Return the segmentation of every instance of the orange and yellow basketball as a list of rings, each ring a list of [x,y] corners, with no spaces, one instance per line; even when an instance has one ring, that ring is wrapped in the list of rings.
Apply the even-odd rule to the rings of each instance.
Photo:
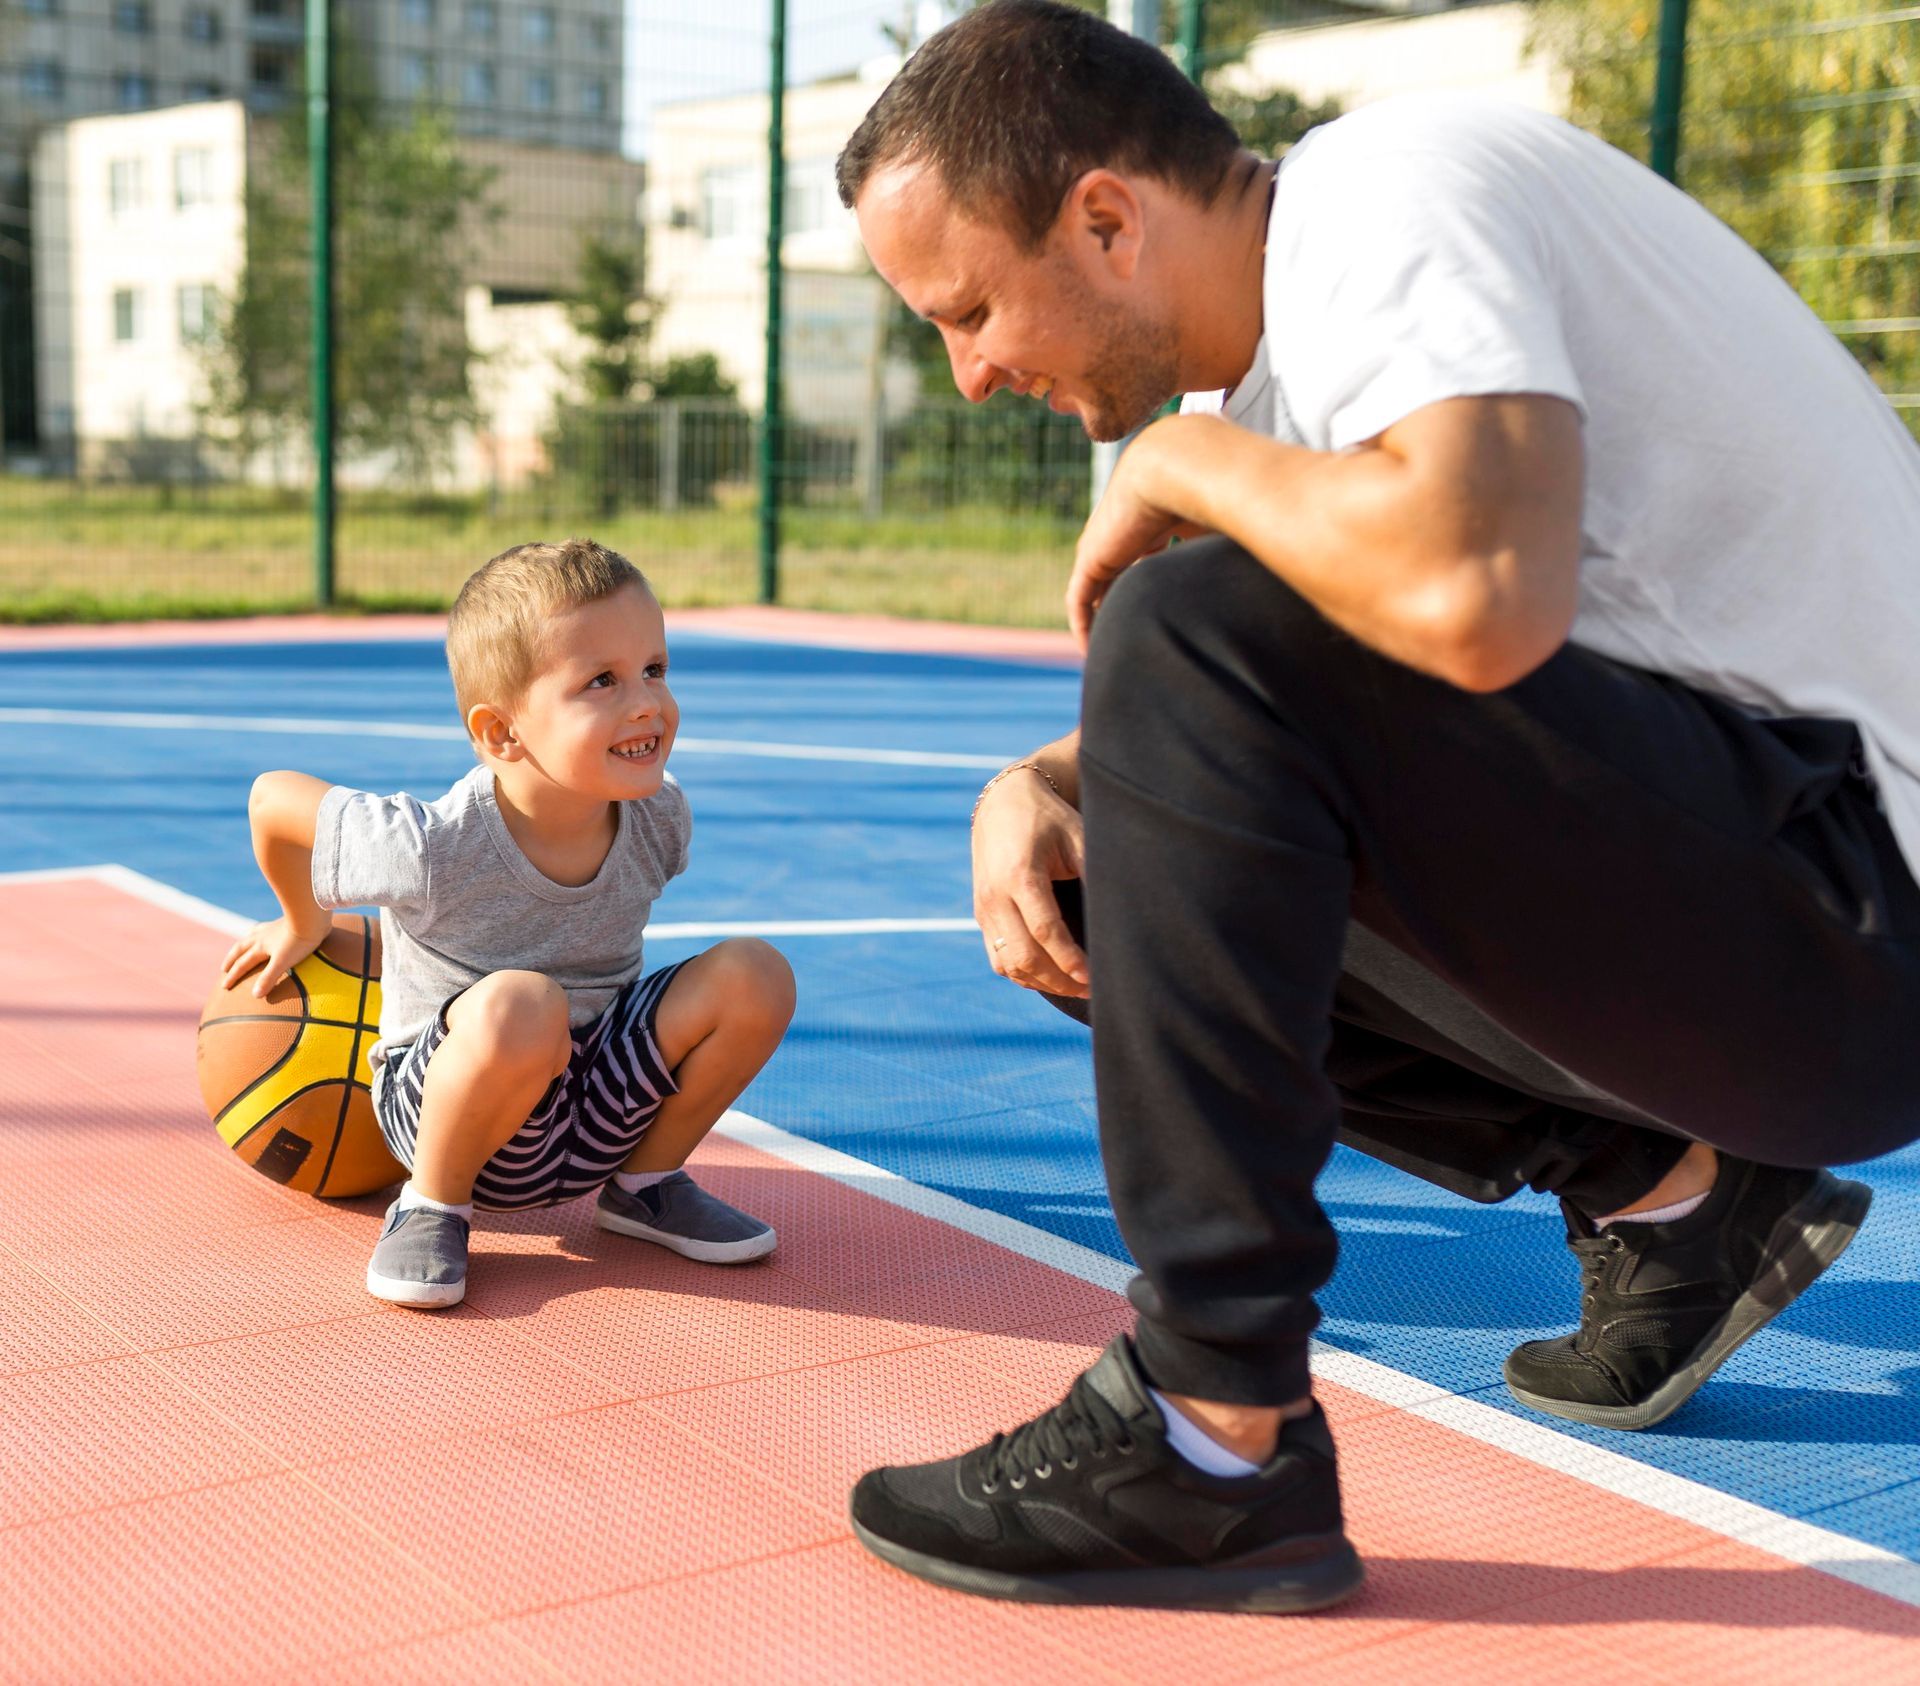
[[[368,1052],[378,1036],[380,951],[378,919],[366,915],[335,914],[333,931],[318,949],[262,1000],[253,996],[254,974],[229,989],[216,987],[200,1020],[197,1059],[201,1092],[220,1137],[254,1168],[291,1189],[336,1198],[369,1192],[402,1179],[407,1174],[386,1148],[372,1113]]]

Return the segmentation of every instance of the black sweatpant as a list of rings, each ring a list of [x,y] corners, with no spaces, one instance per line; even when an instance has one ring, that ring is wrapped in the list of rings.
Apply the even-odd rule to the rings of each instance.
[[[1131,1288],[1146,1373],[1167,1390],[1245,1403],[1281,1403],[1307,1390],[1306,1342],[1336,1246],[1312,1187],[1335,1138],[1482,1200],[1532,1184],[1601,1210],[1645,1192],[1691,1138],[1769,1164],[1817,1166],[1873,1157],[1920,1137],[1920,894],[1855,763],[1857,732],[1844,720],[1755,719],[1720,699],[1570,646],[1511,689],[1478,696],[1378,656],[1334,627],[1236,545],[1211,538],[1139,564],[1119,580],[1097,619],[1084,686],[1081,778],[1087,829],[1086,919],[1101,1143],[1115,1214],[1142,1272]]]

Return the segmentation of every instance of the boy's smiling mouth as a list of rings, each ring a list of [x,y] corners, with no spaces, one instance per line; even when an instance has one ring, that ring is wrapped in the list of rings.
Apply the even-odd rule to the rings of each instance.
[[[645,736],[624,741],[613,746],[610,752],[619,758],[631,761],[649,760],[657,751],[660,741],[659,733]]]

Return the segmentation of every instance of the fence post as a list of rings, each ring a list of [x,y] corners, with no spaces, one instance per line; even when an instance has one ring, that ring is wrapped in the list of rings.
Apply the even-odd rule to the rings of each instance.
[[[658,506],[664,511],[677,511],[680,506],[683,476],[681,467],[684,399],[670,399],[656,403],[654,407],[659,415],[660,435],[658,453]]]
[[[311,223],[311,366],[312,440],[314,463],[313,522],[313,571],[316,606],[330,608],[335,598],[335,436],[333,348],[333,265],[331,0],[306,0],[306,77]]]
[[[1652,169],[1670,182],[1677,182],[1681,131],[1688,10],[1688,0],[1662,0],[1659,23],[1656,85],[1650,121],[1649,162]]]
[[[1179,56],[1184,73],[1197,84],[1201,81],[1204,68],[1203,56],[1205,0],[1183,0],[1180,31]]]
[[[775,604],[779,593],[780,515],[782,488],[782,280],[784,213],[784,94],[786,75],[786,0],[771,0],[771,57],[769,94],[766,280],[767,288],[764,385],[759,472],[759,601]]]

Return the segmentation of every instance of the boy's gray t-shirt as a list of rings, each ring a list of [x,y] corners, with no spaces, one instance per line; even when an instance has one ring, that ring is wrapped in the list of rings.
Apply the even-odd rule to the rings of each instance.
[[[542,875],[515,843],[499,810],[491,769],[479,765],[438,800],[426,804],[406,793],[384,796],[336,785],[323,794],[316,820],[311,884],[322,907],[377,905],[382,913],[382,1004],[379,1039],[369,1057],[377,1085],[390,1049],[416,1040],[447,1000],[491,972],[509,969],[537,971],[561,985],[569,1000],[569,1024],[576,1028],[598,1017],[622,987],[643,971],[642,934],[653,903],[665,885],[685,869],[692,822],[684,793],[670,774],[653,797],[619,803],[617,834],[596,876],[583,886],[562,885]]]

